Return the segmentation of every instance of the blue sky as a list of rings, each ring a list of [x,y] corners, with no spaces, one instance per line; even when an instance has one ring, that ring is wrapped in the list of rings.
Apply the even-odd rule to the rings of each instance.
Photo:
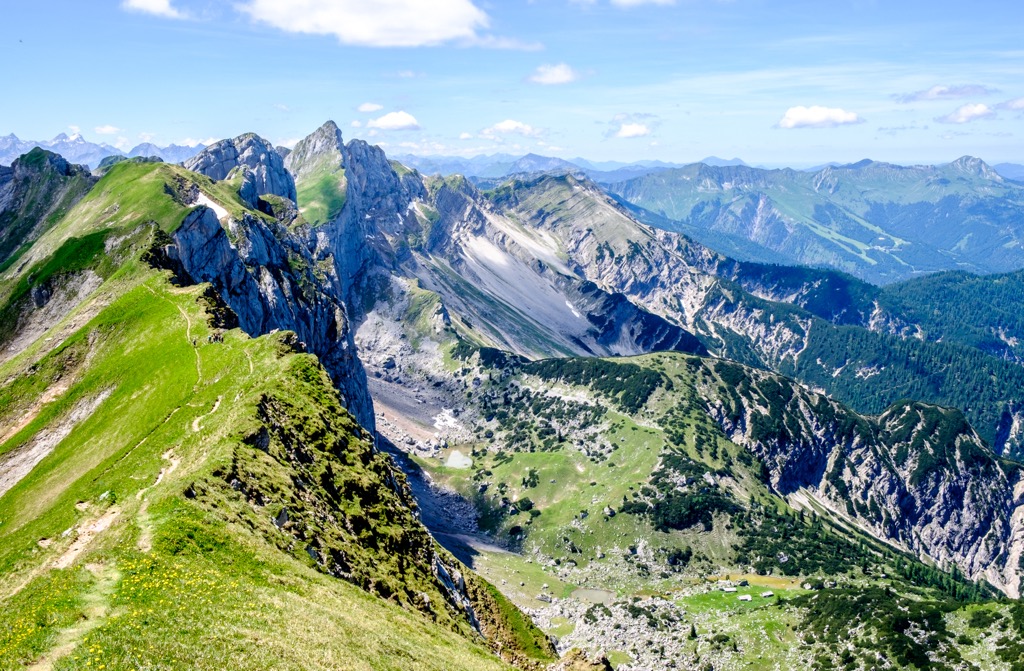
[[[296,141],[330,117],[346,134],[382,145],[391,154],[535,153],[600,160],[693,161],[712,155],[764,165],[804,165],[866,158],[904,163],[948,161],[969,153],[993,163],[1024,161],[1024,2],[691,0],[38,0],[6,3],[0,49],[4,101],[0,106],[0,135],[12,132],[24,139],[46,139],[78,128],[87,139],[129,147],[145,139],[161,145],[233,136],[251,130],[283,145]]]

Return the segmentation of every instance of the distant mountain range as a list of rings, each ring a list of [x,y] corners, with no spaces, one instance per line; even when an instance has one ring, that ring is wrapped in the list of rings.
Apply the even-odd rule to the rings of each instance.
[[[1018,181],[1024,181],[1024,165],[1009,163],[1001,163],[993,166],[993,169],[1005,178]]]
[[[941,166],[903,166],[866,160],[844,166],[827,166],[817,171],[767,170],[740,166],[720,167],[699,164],[652,173],[605,186],[646,223],[684,233],[724,253],[743,260],[836,268],[880,285],[943,270],[964,270],[981,273],[1004,272],[1024,268],[1024,221],[1024,185],[1011,181],[977,158],[965,157]]]
[[[96,168],[104,158],[111,156],[137,157],[142,156],[156,156],[167,162],[178,163],[195,155],[205,149],[205,145],[185,146],[172,144],[166,147],[159,147],[151,143],[142,143],[133,148],[126,154],[117,148],[105,143],[94,143],[87,140],[79,133],[69,135],[61,133],[49,141],[22,140],[12,133],[6,136],[0,137],[0,165],[10,165],[20,156],[38,147],[57,153],[71,163],[87,165],[91,168]]]
[[[656,161],[641,161],[630,163],[614,161],[595,162],[579,157],[567,160],[530,153],[523,156],[500,154],[467,158],[452,156],[425,156],[403,155],[396,156],[396,160],[427,175],[446,175],[461,174],[479,185],[494,180],[499,180],[512,175],[552,172],[581,174],[598,183],[610,183],[638,177],[663,170],[683,167],[687,164]],[[710,156],[700,162],[714,166],[747,166],[740,158],[726,159]]]

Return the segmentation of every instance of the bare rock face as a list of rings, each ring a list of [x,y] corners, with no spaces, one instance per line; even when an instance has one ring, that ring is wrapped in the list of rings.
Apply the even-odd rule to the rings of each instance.
[[[914,402],[898,402],[876,418],[859,416],[835,402],[808,391],[772,374],[758,373],[751,384],[741,384],[729,399],[710,387],[699,390],[710,412],[730,439],[750,450],[764,464],[770,487],[799,507],[814,501],[873,534],[947,567],[956,566],[972,579],[984,578],[1014,598],[1021,593],[1020,561],[1024,550],[1024,473],[995,456],[958,410]],[[718,372],[736,364],[715,363]]]
[[[244,200],[252,207],[256,209],[258,197],[264,195],[276,195],[293,201],[297,199],[294,179],[285,168],[284,160],[271,143],[253,133],[248,133],[232,139],[217,142],[183,163],[183,167],[216,180],[224,180],[240,169],[244,171],[242,194]]]
[[[328,121],[313,133],[300,141],[285,155],[284,162],[285,168],[293,175],[295,179],[300,181],[328,163],[334,168],[345,168],[343,155],[344,143],[341,131],[333,121]]]
[[[226,232],[212,209],[200,206],[190,213],[173,236],[174,245],[168,249],[168,256],[182,267],[193,280],[210,283],[236,314],[243,330],[256,336],[279,329],[295,331],[303,349],[316,354],[335,382],[349,410],[363,426],[373,432],[375,423],[364,370],[356,355],[352,329],[345,306],[339,298],[336,278],[329,274],[315,277],[313,261],[304,243],[280,224],[272,224],[248,214],[239,221],[230,221]]]
[[[86,194],[96,181],[85,166],[72,164],[58,154],[39,148],[35,148],[14,160],[10,168],[0,166],[0,262],[6,260],[16,249],[37,239],[54,219],[52,215],[64,213]]]
[[[349,306],[353,318],[358,320],[390,284],[390,272],[395,267],[396,251],[386,236],[399,236],[416,223],[416,218],[410,207],[414,200],[427,194],[419,178],[405,179],[399,176],[381,149],[359,140],[344,143],[341,132],[334,122],[328,121],[315,132],[298,143],[287,159],[287,165],[300,181],[315,171],[344,171],[346,181],[345,206],[332,220],[307,231],[308,243],[316,260],[332,265],[341,285],[341,295]]]

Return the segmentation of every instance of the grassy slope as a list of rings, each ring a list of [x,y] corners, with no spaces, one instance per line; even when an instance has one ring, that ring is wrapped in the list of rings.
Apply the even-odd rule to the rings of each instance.
[[[199,287],[177,288],[138,260],[149,236],[139,230],[110,252],[123,262],[107,269],[99,293],[110,298],[91,320],[53,350],[43,354],[40,343],[0,367],[4,408],[38,409],[38,416],[0,446],[8,452],[54,429],[75,408],[103,393],[110,395],[72,428],[68,436],[0,501],[0,670],[39,663],[39,668],[181,668],[383,669],[506,668],[485,649],[452,629],[465,629],[441,613],[440,624],[319,572],[301,544],[291,547],[268,521],[273,512],[247,501],[223,478],[241,454],[269,455],[243,444],[240,428],[260,426],[259,403],[271,397],[319,408],[319,420],[333,422],[337,437],[351,442],[355,455],[368,454],[367,446],[313,357],[291,353],[278,335],[254,339],[230,330],[223,343],[207,344],[208,325]],[[163,192],[163,182],[181,171],[169,165],[121,165],[28,255],[38,263],[70,237],[106,227],[123,234],[152,219],[170,231],[186,212]],[[373,472],[338,461],[332,467],[373,483]],[[68,388],[50,402],[38,403],[55,382]],[[19,278],[7,277],[0,295],[9,298]],[[280,426],[270,428],[301,433],[303,426]],[[103,253],[98,251],[91,265],[103,266]],[[211,188],[210,195],[224,202],[228,197]],[[4,412],[3,426],[10,424],[12,413]],[[275,437],[268,452],[281,450]]]
[[[344,168],[337,167],[340,162],[327,157],[320,162],[305,169],[296,184],[297,192],[297,204],[304,219],[314,226],[328,222],[341,212],[347,199],[347,180]]]

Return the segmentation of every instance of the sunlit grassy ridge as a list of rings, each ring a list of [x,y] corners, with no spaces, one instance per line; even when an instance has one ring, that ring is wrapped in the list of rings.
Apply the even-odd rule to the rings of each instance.
[[[187,179],[232,212],[242,207],[228,183],[213,184],[172,165],[120,163],[22,258],[29,262],[2,277],[0,305],[22,309],[26,290],[40,282],[67,279],[88,270],[103,279],[100,288],[34,344],[0,366],[0,427],[25,425],[2,436],[0,456],[51,448],[0,500],[0,668],[387,669],[506,668],[441,593],[431,575],[432,541],[415,519],[402,483],[344,408],[327,375],[312,355],[296,353],[286,332],[254,339],[235,329],[214,343],[203,286],[178,287],[141,260],[158,230],[173,232],[189,209],[174,194]],[[485,632],[523,631],[531,644],[543,638],[501,613],[505,600],[485,601]],[[550,659],[549,648],[525,649],[526,658]],[[471,589],[484,589],[479,580],[467,575]]]

